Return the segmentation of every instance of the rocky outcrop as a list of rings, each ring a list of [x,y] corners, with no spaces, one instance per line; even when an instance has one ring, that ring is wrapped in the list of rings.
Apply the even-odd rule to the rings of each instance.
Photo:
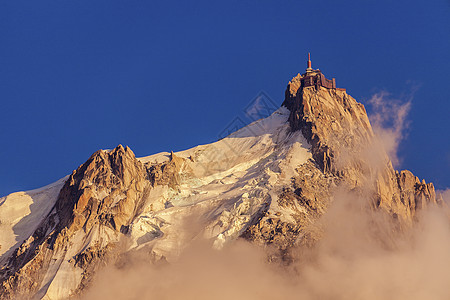
[[[318,167],[314,161],[309,161],[296,169],[297,173],[292,179],[291,185],[283,188],[278,195],[275,205],[269,207],[260,217],[260,218],[245,231],[242,237],[246,239],[261,245],[268,245],[271,250],[269,258],[272,261],[276,261],[284,263],[289,263],[293,260],[290,250],[296,246],[313,246],[315,242],[321,238],[321,233],[315,225],[315,223],[326,211],[332,199],[333,190],[339,183],[339,179],[332,176],[326,176]],[[281,207],[284,213],[277,211],[276,207]]]
[[[185,159],[177,156],[172,152],[171,152],[169,161],[157,164],[148,165],[148,172],[149,178],[153,186],[162,185],[166,185],[173,188],[180,184],[180,177],[182,173],[187,176],[191,175],[192,171],[184,163]]]
[[[120,145],[111,151],[99,150],[90,157],[87,162],[74,171],[61,190],[57,201],[49,216],[44,220],[34,234],[20,246],[1,270],[2,285],[0,289],[1,299],[9,299],[37,293],[44,295],[52,288],[51,283],[45,281],[66,264],[79,269],[81,274],[79,280],[74,284],[73,289],[88,278],[87,274],[92,273],[96,265],[107,256],[118,242],[121,234],[125,233],[127,227],[142,209],[146,202],[146,195],[151,185],[147,178],[147,172],[144,166],[135,157],[132,151]]]
[[[351,167],[364,163],[359,155],[365,146],[369,144],[373,138],[373,134],[364,106],[358,102],[344,91],[320,87],[317,89],[312,87],[296,90],[295,80],[293,78],[294,83],[290,83],[286,92],[286,98],[283,105],[289,108],[291,112],[289,120],[292,131],[301,130],[306,139],[311,143],[313,156],[324,173],[330,173],[338,176],[349,171]],[[343,163],[350,163],[354,166],[348,166]]]
[[[419,209],[423,209],[427,207],[427,205],[433,204],[437,204],[438,201],[433,183],[426,183],[424,179],[421,181],[408,170],[404,170],[400,172],[395,171],[395,178],[397,182],[400,193],[399,197],[404,205],[406,205],[412,211]]]
[[[47,218],[42,221],[38,228],[9,258],[0,271],[0,299],[26,298],[34,294],[38,299],[45,296],[57,299],[80,293],[88,286],[98,268],[112,261],[117,260],[123,251],[121,244],[127,239],[130,226],[144,208],[161,207],[151,202],[150,191],[158,186],[166,186],[176,190],[182,176],[191,176],[191,170],[185,164],[185,159],[171,153],[169,160],[161,163],[145,165],[137,159],[130,148],[120,145],[111,151],[100,150],[94,153],[89,159],[70,175],[61,190],[54,206]],[[65,272],[71,274],[69,282],[66,277],[58,281],[57,274]]]
[[[56,211],[60,220],[64,220],[59,224],[60,228],[68,227],[75,231],[82,228],[88,232],[95,224],[104,225],[116,231],[123,230],[140,211],[145,203],[145,193],[149,189],[146,169],[135,157],[133,152],[128,147],[124,148],[120,145],[110,152],[100,150],[93,154],[87,162],[74,171],[61,191],[56,206]]]
[[[422,182],[409,171],[398,172],[394,170],[389,159],[374,135],[364,106],[349,95],[343,90],[329,89],[322,87],[301,88],[297,75],[289,84],[286,90],[286,96],[283,105],[290,109],[289,123],[293,131],[300,130],[312,146],[312,152],[314,159],[324,174],[329,174],[341,179],[351,188],[360,188],[370,192],[376,205],[383,208],[407,222],[411,221],[415,214],[416,209],[424,207],[429,203],[436,203],[436,197],[433,185]]]

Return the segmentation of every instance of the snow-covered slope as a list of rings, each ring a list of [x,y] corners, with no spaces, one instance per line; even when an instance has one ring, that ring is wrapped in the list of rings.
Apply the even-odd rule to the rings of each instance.
[[[39,189],[23,192],[17,192],[4,197],[0,198],[0,262],[11,253],[26,239],[35,231],[40,222],[42,222],[52,209],[57,199],[59,192],[69,176],[67,176],[54,183]]]
[[[184,165],[180,174],[182,179],[176,189],[172,189],[167,186],[157,186],[152,192],[155,198],[152,203],[131,225],[131,235],[134,241],[133,246],[141,246],[148,243],[154,243],[154,251],[168,258],[181,245],[186,245],[185,240],[201,232],[205,237],[215,239],[214,245],[219,248],[228,240],[236,239],[260,211],[270,205],[277,205],[272,200],[282,187],[289,184],[296,168],[311,158],[308,144],[300,132],[290,132],[288,121],[289,111],[284,106],[265,119],[259,120],[215,143],[199,146],[185,151],[174,153],[176,157],[184,158]],[[170,158],[166,153],[140,158],[144,164],[155,164]],[[197,232],[185,232],[184,219],[193,216],[197,216]],[[159,203],[160,207],[155,210],[155,203]]]

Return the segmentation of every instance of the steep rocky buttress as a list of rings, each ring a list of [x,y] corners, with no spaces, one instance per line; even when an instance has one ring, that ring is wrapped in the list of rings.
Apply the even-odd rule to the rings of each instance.
[[[371,185],[376,206],[384,208],[404,219],[410,221],[414,216],[416,208],[421,208],[430,203],[436,203],[436,196],[433,184],[422,182],[410,172],[406,170],[398,172],[393,169],[392,164],[374,135],[364,106],[342,90],[321,88],[307,88],[295,90],[290,83],[286,91],[286,98],[283,104],[291,110],[289,120],[292,130],[300,130],[312,146],[313,157],[324,173],[329,173],[344,180],[352,187]]]

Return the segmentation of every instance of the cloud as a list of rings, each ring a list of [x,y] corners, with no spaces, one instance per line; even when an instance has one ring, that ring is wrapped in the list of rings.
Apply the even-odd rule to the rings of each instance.
[[[448,205],[450,205],[450,188],[448,188],[444,190],[440,190],[436,191],[436,194],[440,195],[445,203]]]
[[[413,92],[411,94],[406,101],[392,98],[389,93],[382,91],[372,96],[368,103],[371,107],[371,111],[369,118],[374,131],[385,151],[386,151],[394,166],[399,166],[399,158],[397,153],[400,142],[405,138],[407,132],[405,132],[409,125],[407,117],[410,110]]]
[[[290,284],[285,281],[284,275],[274,266],[265,263],[265,257],[262,249],[241,240],[220,251],[212,249],[210,244],[205,241],[200,241],[187,248],[175,262],[157,265],[149,263],[143,263],[142,259],[129,260],[122,268],[108,267],[99,274],[84,299],[201,299],[276,299],[283,295],[288,295],[290,291],[277,288],[283,286],[289,289]]]
[[[307,293],[311,299],[450,299],[450,288],[446,282],[450,275],[450,224],[449,219],[442,209],[434,207],[419,214],[417,222],[414,227],[404,228],[382,210],[369,210],[364,208],[367,198],[341,191],[324,217],[325,235],[314,250],[316,254],[315,261],[303,266],[297,288]]]

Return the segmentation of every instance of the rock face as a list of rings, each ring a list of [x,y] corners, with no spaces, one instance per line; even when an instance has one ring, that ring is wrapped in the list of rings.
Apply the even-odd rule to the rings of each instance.
[[[99,259],[103,259],[111,250],[118,241],[119,232],[124,232],[129,224],[144,206],[146,198],[146,193],[150,185],[145,168],[135,157],[132,151],[120,145],[110,152],[100,150],[93,154],[88,161],[75,170],[66,182],[60,192],[54,208],[33,234],[13,253],[1,270],[2,285],[1,290],[1,299],[20,298],[31,294],[60,296],[67,291],[76,289],[70,283],[87,280],[87,275],[95,269]],[[60,286],[52,286],[52,280],[48,281],[52,276],[58,276],[58,271],[62,272],[67,268],[66,264],[79,269],[78,273],[67,283],[68,287]],[[78,244],[73,242],[80,238]],[[108,235],[103,238],[100,234]]]
[[[240,237],[262,245],[271,245],[271,259],[287,263],[294,259],[288,254],[292,246],[312,244],[321,237],[315,222],[326,213],[338,187],[360,192],[371,200],[373,208],[383,210],[406,224],[411,224],[417,210],[437,202],[433,184],[422,182],[409,171],[395,171],[383,150],[378,146],[364,107],[344,91],[320,86],[301,87],[299,77],[295,77],[288,85],[283,106],[268,118],[257,121],[217,142],[176,153],[163,153],[137,159],[129,148],[120,146],[110,151],[99,150],[70,175],[54,200],[49,199],[45,210],[25,212],[16,219],[39,221],[32,233],[19,240],[16,221],[0,222],[0,229],[6,234],[0,241],[9,248],[2,250],[0,277],[0,299],[34,298],[41,299],[62,299],[82,293],[102,265],[119,261],[123,255],[143,249],[154,259],[172,260],[193,238],[200,236],[211,240],[214,247],[218,248]],[[14,205],[8,197],[0,199],[0,216]],[[19,200],[26,196],[16,195]]]
[[[74,232],[80,229],[89,230],[96,225],[103,225],[115,231],[122,231],[140,211],[145,203],[145,194],[149,186],[146,169],[135,157],[133,153],[128,147],[124,148],[120,145],[110,152],[100,150],[93,154],[87,162],[74,171],[60,193],[56,208],[59,219],[64,221],[58,225],[62,228],[71,228]]]
[[[242,236],[242,237],[262,245],[272,246],[270,257],[270,261],[277,261],[287,263],[291,262],[292,258],[289,251],[293,246],[304,245],[311,245],[320,238],[320,234],[313,225],[326,211],[329,204],[332,199],[332,190],[339,184],[337,179],[333,177],[328,177],[324,175],[313,161],[309,161],[295,169],[297,174],[293,177],[290,185],[284,186],[277,196],[276,203],[272,203],[256,223],[251,225]],[[283,212],[279,212],[281,207]]]
[[[410,220],[414,215],[416,208],[422,208],[428,203],[436,203],[436,196],[433,184],[426,184],[422,182],[409,171],[395,172],[387,156],[374,135],[364,107],[344,91],[335,89],[317,88],[312,87],[299,89],[294,78],[288,86],[284,103],[283,104],[291,110],[289,120],[292,130],[301,130],[311,146],[314,159],[324,173],[333,175],[343,180],[352,187],[366,187],[372,188],[373,196],[377,206],[382,207],[396,214],[406,220]]]

